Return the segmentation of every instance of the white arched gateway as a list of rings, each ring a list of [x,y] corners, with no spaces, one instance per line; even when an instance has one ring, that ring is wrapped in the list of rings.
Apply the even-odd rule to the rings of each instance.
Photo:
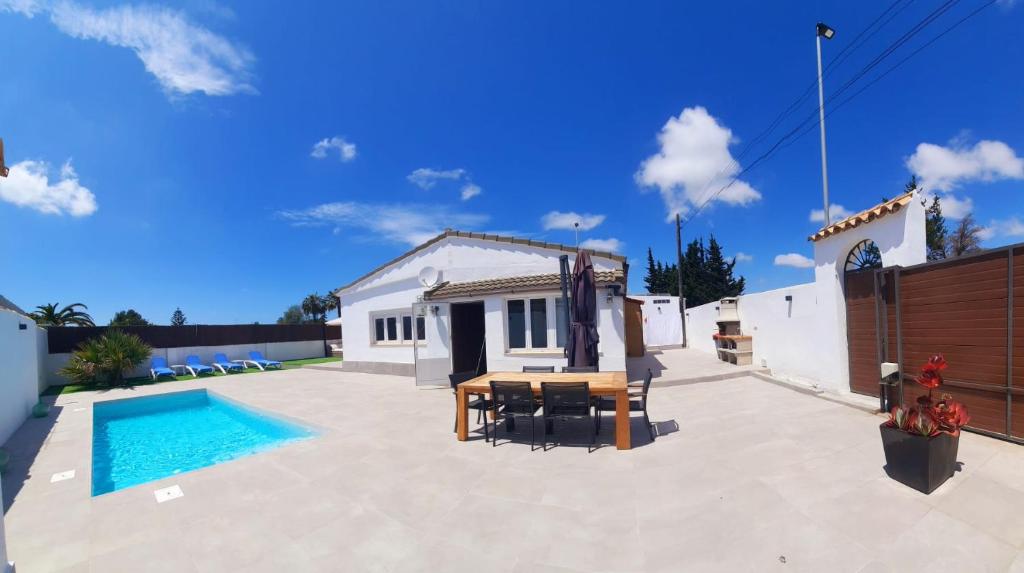
[[[851,389],[848,330],[848,314],[857,303],[856,290],[862,288],[857,273],[876,268],[894,266],[908,266],[926,262],[925,212],[920,195],[916,192],[909,192],[823,228],[808,239],[814,243],[815,284],[819,331],[815,337],[818,350],[813,359],[819,363],[818,379],[822,385],[837,392]],[[847,305],[848,293],[852,296],[849,310]]]

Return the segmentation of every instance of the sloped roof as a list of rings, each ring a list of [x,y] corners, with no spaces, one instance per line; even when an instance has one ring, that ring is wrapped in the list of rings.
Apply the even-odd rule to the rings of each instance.
[[[28,313],[16,305],[8,299],[1,295],[0,296],[0,309],[4,309],[9,310],[22,315],[28,317]]]
[[[873,221],[889,214],[897,212],[910,203],[913,199],[913,192],[909,192],[900,196],[850,216],[827,227],[808,237],[808,240],[814,242]]]
[[[349,288],[385,269],[449,237],[469,238],[496,242],[530,246],[560,251],[574,255],[579,250],[586,251],[592,256],[610,259],[622,263],[626,262],[626,257],[608,252],[589,249],[579,249],[562,244],[490,234],[462,231],[447,229],[442,233],[420,245],[393,259],[335,290],[335,293]]]
[[[454,283],[446,282],[424,293],[424,300],[434,300],[477,295],[501,293],[512,293],[555,289],[560,288],[560,274],[556,273],[547,274],[511,277]],[[595,271],[595,280],[598,285],[617,283],[622,283],[624,279],[624,273],[618,269],[607,271]]]

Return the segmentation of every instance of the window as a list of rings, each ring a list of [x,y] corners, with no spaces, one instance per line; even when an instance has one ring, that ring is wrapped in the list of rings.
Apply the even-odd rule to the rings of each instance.
[[[425,317],[416,317],[416,329],[417,333],[416,340],[425,340]]]
[[[412,328],[412,315],[406,315],[402,317],[402,341],[410,341],[413,339]]]
[[[530,299],[530,316],[531,348],[547,348],[547,300],[543,298]]]
[[[507,305],[508,313],[509,347],[513,349],[522,348],[526,348],[526,325],[525,304],[525,300],[509,300]]]
[[[509,351],[538,350],[554,351],[565,347],[566,341],[566,321],[565,310],[560,295],[555,294],[524,299],[506,299],[506,312],[507,346]]]
[[[565,306],[561,297],[555,298],[556,337],[556,346],[559,348],[564,348],[566,343],[566,338],[568,325],[567,320],[567,314],[565,311]]]
[[[425,340],[424,329],[425,324],[423,317],[416,317],[416,334],[413,330],[413,315],[409,312],[395,311],[374,313],[371,317],[371,333],[372,343],[376,345],[412,345],[414,337],[418,340]]]

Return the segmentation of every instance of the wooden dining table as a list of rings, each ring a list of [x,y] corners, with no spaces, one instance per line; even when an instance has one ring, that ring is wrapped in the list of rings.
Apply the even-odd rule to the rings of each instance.
[[[519,372],[489,372],[457,385],[457,437],[459,441],[467,441],[469,433],[468,424],[469,414],[468,410],[469,394],[491,395],[490,381],[517,382],[530,382],[534,395],[541,396],[541,383],[559,383],[588,382],[591,395],[598,396],[614,396],[616,405],[615,414],[615,439],[617,450],[630,450],[631,444],[628,384],[626,371],[607,371],[592,373],[541,373]]]

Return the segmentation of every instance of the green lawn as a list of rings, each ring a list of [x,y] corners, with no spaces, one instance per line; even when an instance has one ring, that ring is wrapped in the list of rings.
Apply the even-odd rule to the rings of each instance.
[[[108,387],[73,384],[69,384],[62,386],[51,386],[41,395],[46,396],[54,396],[84,391],[105,389]],[[137,386],[144,386],[193,379],[191,375],[187,374],[176,378],[162,377],[156,381],[149,377],[133,378],[126,380],[126,386],[130,387]],[[323,357],[296,360],[282,361],[282,369],[289,369],[300,368],[306,365],[319,364],[333,362],[339,362],[343,359],[339,357]],[[215,370],[214,375],[204,375],[199,378],[258,374],[263,372],[256,368],[246,368],[240,373],[224,374]]]

